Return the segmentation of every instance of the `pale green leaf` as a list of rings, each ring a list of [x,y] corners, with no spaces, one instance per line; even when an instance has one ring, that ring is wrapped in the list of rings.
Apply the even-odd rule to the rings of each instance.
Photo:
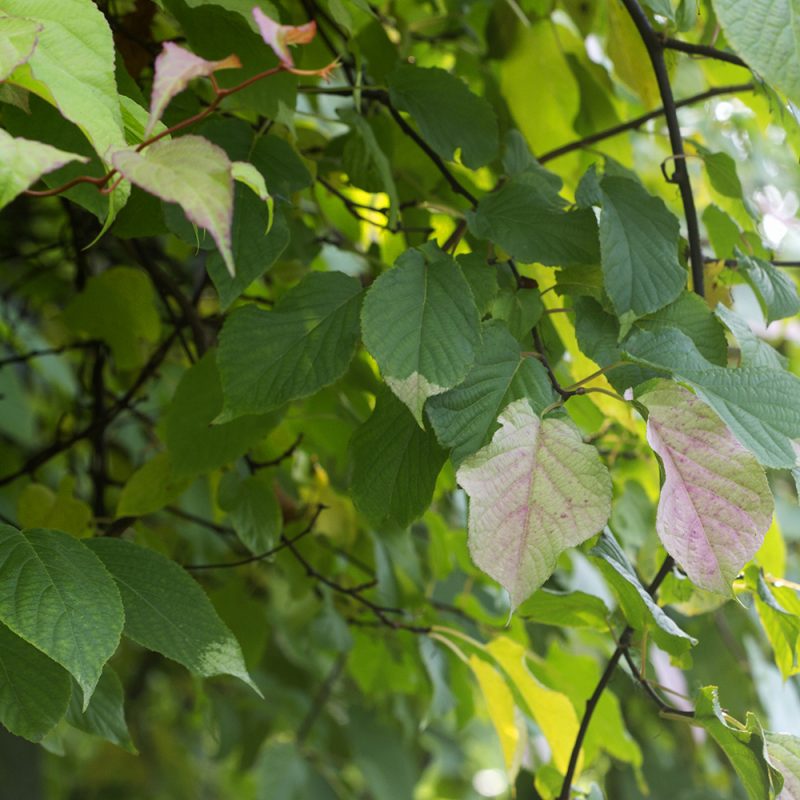
[[[665,548],[698,587],[727,596],[732,596],[731,583],[760,547],[772,519],[773,500],[765,474],[755,457],[738,442],[716,413],[688,390],[673,382],[660,381],[639,398],[648,411],[647,441],[662,460],[665,477],[658,506],[656,529]]]
[[[545,582],[555,568],[558,556],[569,547],[578,545],[600,531],[607,521],[611,507],[611,479],[595,448],[583,443],[576,428],[563,419],[548,418],[543,421],[537,417],[526,399],[513,401],[499,416],[500,427],[489,444],[465,460],[457,471],[457,480],[470,498],[468,528],[470,552],[475,563],[509,592],[512,608],[516,608]]]
[[[800,103],[800,8],[795,0],[713,0],[713,6],[726,37],[736,51],[758,75],[788,95],[793,102]]]
[[[537,591],[519,607],[518,612],[523,619],[537,623],[560,627],[565,626],[569,627],[590,628],[603,631],[608,629],[609,610],[602,599],[597,596],[578,591],[574,592],[561,592],[542,588]]]
[[[209,231],[215,242],[231,275],[235,274],[231,244],[231,229],[233,209],[233,180],[230,161],[224,150],[200,136],[187,135],[173,140],[162,139],[138,153],[135,149],[117,150],[111,154],[111,163],[120,173],[134,184],[165,201],[179,204],[192,223]]]
[[[739,347],[742,365],[758,367],[768,367],[774,369],[782,369],[787,366],[788,360],[767,342],[760,338],[751,328],[747,321],[730,309],[719,303],[714,312],[735,337]]]
[[[221,424],[211,424],[223,408],[223,395],[214,351],[209,351],[182,376],[165,416],[165,440],[169,452],[173,477],[178,480],[213,470],[237,459],[249,450],[279,421],[280,415],[274,412],[266,415],[246,415]]]
[[[422,409],[427,398],[445,391],[461,382],[474,362],[476,349],[480,342],[480,327],[477,309],[469,287],[455,261],[430,242],[418,250],[409,250],[398,259],[396,266],[379,277],[366,295],[362,316],[362,327],[364,343],[377,362],[386,382],[411,411],[419,424],[423,424]]]
[[[86,502],[75,497],[73,493],[74,479],[66,476],[61,482],[57,494],[43,484],[31,483],[26,486],[17,502],[19,523],[22,528],[50,528],[64,531],[77,538],[81,538],[91,535],[92,509]]]
[[[608,533],[604,533],[590,554],[596,558],[599,568],[614,591],[627,622],[636,630],[648,632],[661,649],[674,655],[679,655],[690,649],[698,641],[682,630],[654,601],[639,580],[634,569],[612,535]]]
[[[635,360],[668,372],[692,385],[700,397],[716,411],[741,443],[753,452],[763,465],[779,468],[792,468],[796,458],[792,440],[800,438],[800,379],[787,371],[747,365],[737,369],[729,369],[711,364],[703,358],[689,338],[675,328],[654,332],[640,331],[631,335],[624,345],[625,351]]]
[[[35,742],[40,741],[64,715],[70,701],[70,675],[54,661],[15,634],[4,625],[0,623],[0,723],[12,733]]]
[[[455,465],[484,445],[494,431],[500,411],[515,400],[526,398],[535,412],[540,413],[557,399],[543,366],[537,359],[522,356],[520,345],[500,322],[487,322],[483,327],[483,341],[477,353],[475,364],[462,383],[451,390],[428,399],[426,412],[441,445],[452,449],[451,458]]]
[[[374,411],[367,421],[354,433],[350,445],[352,466],[351,492],[357,507],[376,527],[388,519],[403,528],[423,514],[431,501],[437,476],[446,458],[446,452],[440,448],[432,432],[422,430],[406,407],[390,392],[384,390],[377,397]]]
[[[0,208],[4,207],[20,194],[31,186],[43,175],[75,160],[85,163],[89,160],[82,156],[64,151],[40,142],[10,136],[6,131],[0,129]]]
[[[390,74],[388,79],[391,102],[399,109],[409,112],[419,126],[424,138],[443,159],[453,160],[455,151],[460,149],[460,157],[463,164],[474,169],[489,163],[497,154],[499,143],[497,122],[494,111],[486,100],[472,93],[461,79],[439,68],[423,68],[409,64],[402,64]]]
[[[2,15],[0,18],[0,81],[5,81],[15,68],[27,62],[34,50],[38,42],[38,35],[44,27],[34,20],[21,17]]]
[[[253,192],[267,205],[268,213],[268,220],[265,233],[269,232],[272,226],[274,201],[269,193],[263,176],[253,164],[242,161],[234,161],[231,165],[232,177],[237,181],[247,186]]]
[[[125,635],[139,644],[182,664],[194,673],[203,677],[225,674],[239,678],[260,693],[247,672],[239,643],[219,617],[203,590],[179,565],[157,552],[120,539],[96,538],[87,543],[117,583],[125,611]]]
[[[217,361],[224,395],[224,409],[217,421],[227,421],[239,416],[273,410],[292,400],[307,396],[332,383],[345,373],[353,356],[359,333],[358,319],[362,288],[356,279],[339,272],[321,273],[311,272],[295,287],[284,295],[270,312],[251,305],[243,307],[228,317],[222,331]]]
[[[800,738],[789,734],[766,732],[765,736],[767,753],[771,761],[783,776],[783,787],[779,800],[800,800]]]
[[[70,672],[82,688],[84,708],[88,704],[104,665],[117,648],[124,621],[119,593],[106,569],[86,546],[67,534],[56,530],[34,529],[22,532],[6,525],[0,527],[0,620],[19,636],[32,644]]]
[[[112,32],[103,14],[92,0],[3,0],[3,11],[11,15],[24,17],[41,26],[36,47],[25,64],[14,71],[9,78],[9,82],[33,92],[58,108],[62,115],[81,129],[101,159],[106,160],[109,149],[127,146],[115,76],[115,54]],[[124,182],[111,195],[107,225],[124,205],[130,193],[130,186]]]

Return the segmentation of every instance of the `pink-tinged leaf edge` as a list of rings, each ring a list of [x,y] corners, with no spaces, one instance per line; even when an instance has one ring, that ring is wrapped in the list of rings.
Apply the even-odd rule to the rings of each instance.
[[[640,399],[648,409],[647,440],[663,463],[665,477],[657,512],[656,530],[665,548],[699,588],[728,596],[732,594],[731,583],[760,547],[772,520],[773,500],[764,471],[756,459],[735,437],[714,411],[690,391],[674,383],[664,381]]]
[[[254,7],[252,13],[264,41],[269,45],[284,67],[293,68],[294,64],[288,45],[307,44],[315,38],[317,26],[314,20],[299,26],[282,25],[269,18],[259,7]]]

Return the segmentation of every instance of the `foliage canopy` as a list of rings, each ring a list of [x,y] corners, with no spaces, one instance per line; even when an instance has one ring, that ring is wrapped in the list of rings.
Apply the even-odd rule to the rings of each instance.
[[[0,16],[0,666],[0,761],[9,798],[307,798],[731,798],[800,800],[800,563],[792,545],[799,537],[800,346],[797,291],[800,40],[792,3],[769,0],[386,0],[97,0],[5,0]]]

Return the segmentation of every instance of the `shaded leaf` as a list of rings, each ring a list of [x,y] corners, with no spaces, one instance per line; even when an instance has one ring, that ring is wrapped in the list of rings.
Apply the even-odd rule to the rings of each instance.
[[[6,625],[0,624],[0,723],[12,733],[34,742],[40,741],[64,715],[70,701],[70,675],[53,660],[15,634]]]
[[[378,525],[388,519],[403,528],[420,516],[430,504],[437,476],[446,458],[446,452],[440,448],[432,432],[422,430],[404,405],[391,392],[383,391],[377,397],[374,411],[367,421],[354,433],[350,445],[350,453],[352,464],[351,492],[357,508],[374,524]]]
[[[283,519],[281,510],[270,478],[262,473],[243,479],[233,473],[227,473],[220,482],[218,493],[219,506],[228,513],[232,525],[242,543],[253,553],[262,553],[274,546],[281,532]]]
[[[604,533],[590,553],[597,559],[598,566],[617,596],[626,619],[634,629],[649,632],[659,647],[669,653],[679,655],[698,642],[682,630],[655,602],[639,580],[634,569],[612,535]]]
[[[238,416],[273,410],[292,400],[307,396],[332,383],[345,373],[353,356],[358,338],[358,317],[361,299],[361,286],[357,280],[340,272],[319,273],[313,271],[281,298],[270,312],[249,304],[227,317],[220,339],[217,361],[225,403],[217,422],[228,421]]]
[[[497,121],[494,111],[486,100],[474,94],[461,79],[439,68],[424,68],[410,64],[401,64],[387,77],[391,102],[399,109],[409,112],[419,126],[424,138],[442,158],[453,161],[455,151],[459,150],[462,163],[473,169],[487,164],[496,156],[499,144]]]
[[[32,644],[70,672],[83,690],[83,705],[87,706],[106,662],[117,648],[124,621],[119,592],[102,564],[86,546],[67,534],[56,530],[36,529],[21,532],[4,524],[0,529],[0,620],[19,636]]]
[[[740,256],[738,260],[738,269],[745,279],[751,286],[757,297],[766,321],[768,324],[775,320],[796,315],[800,310],[800,301],[795,283],[789,276],[767,261],[749,256]]]
[[[121,539],[95,538],[86,543],[105,566],[118,586],[125,612],[125,635],[142,646],[181,663],[192,672],[203,677],[225,674],[239,678],[261,694],[247,672],[239,644],[220,618],[200,586],[175,562],[154,551]]]

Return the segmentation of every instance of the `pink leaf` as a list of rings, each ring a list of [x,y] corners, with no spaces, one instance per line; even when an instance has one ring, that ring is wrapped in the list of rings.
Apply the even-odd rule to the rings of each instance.
[[[316,34],[316,22],[312,21],[300,26],[281,25],[264,14],[259,7],[254,7],[252,13],[257,25],[264,40],[272,49],[279,59],[282,65],[289,68],[294,68],[294,63],[287,45],[306,44],[312,41]]]
[[[648,409],[647,438],[652,448],[662,459],[665,476],[658,508],[656,527],[664,547],[699,588],[731,596],[731,583],[760,547],[772,519],[773,501],[764,471],[754,456],[742,446],[714,411],[688,390],[672,382],[662,381],[640,399]]]
[[[171,99],[185,89],[189,82],[195,78],[209,76],[219,69],[238,68],[241,64],[237,56],[233,55],[219,61],[207,61],[171,42],[166,42],[155,62],[155,70],[149,116],[144,136],[149,136]]]

